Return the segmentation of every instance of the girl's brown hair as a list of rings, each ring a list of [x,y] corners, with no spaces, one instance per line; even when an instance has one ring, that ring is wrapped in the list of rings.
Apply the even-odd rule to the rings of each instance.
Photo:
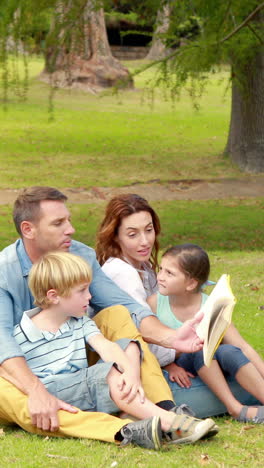
[[[150,259],[151,266],[153,270],[156,270],[158,263],[157,257],[158,255],[159,245],[157,237],[160,232],[160,222],[158,216],[145,199],[135,194],[120,194],[111,199],[106,208],[105,215],[97,233],[96,248],[97,257],[100,264],[103,265],[108,258],[113,257],[121,258],[122,256],[121,248],[116,240],[116,236],[118,235],[118,230],[121,224],[122,219],[135,213],[144,211],[150,213],[155,233],[155,240]]]
[[[166,250],[162,256],[162,257],[166,257],[170,256],[177,259],[180,270],[188,277],[197,280],[197,286],[196,291],[199,291],[203,285],[208,279],[210,272],[210,263],[209,258],[207,254],[200,246],[194,244],[188,243],[184,243],[186,244],[176,245]]]

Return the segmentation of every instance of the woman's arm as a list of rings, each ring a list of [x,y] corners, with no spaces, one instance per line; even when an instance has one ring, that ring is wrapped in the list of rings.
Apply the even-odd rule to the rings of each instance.
[[[264,379],[264,361],[260,356],[254,349],[240,334],[236,327],[232,323],[226,333],[223,340],[223,343],[228,344],[239,347],[258,370]]]
[[[147,302],[150,307],[152,311],[152,312],[156,314],[157,312],[157,294],[154,294],[152,295],[147,298]]]

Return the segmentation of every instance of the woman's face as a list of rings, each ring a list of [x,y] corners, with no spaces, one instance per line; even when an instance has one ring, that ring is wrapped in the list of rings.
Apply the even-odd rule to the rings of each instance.
[[[142,263],[149,260],[155,240],[155,233],[152,218],[149,212],[145,211],[142,211],[128,216],[123,219],[120,225],[116,239],[121,249],[122,255],[136,268],[141,268]]]

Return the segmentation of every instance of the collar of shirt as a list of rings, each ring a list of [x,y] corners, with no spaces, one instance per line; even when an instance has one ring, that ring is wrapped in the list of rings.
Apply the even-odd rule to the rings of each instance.
[[[21,267],[23,276],[28,276],[30,270],[32,266],[32,263],[25,249],[22,239],[19,239],[17,245],[17,253]]]
[[[68,331],[73,329],[73,323],[76,319],[72,317],[67,322],[63,323],[56,333],[54,333],[44,330],[39,329],[33,322],[31,319],[42,310],[38,307],[35,308],[24,312],[21,321],[20,325],[21,329],[27,338],[31,342],[35,342],[44,338],[49,341],[59,336]]]

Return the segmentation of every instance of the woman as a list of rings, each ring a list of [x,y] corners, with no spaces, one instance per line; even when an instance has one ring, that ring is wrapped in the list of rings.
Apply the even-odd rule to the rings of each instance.
[[[158,216],[146,200],[136,194],[122,194],[111,199],[106,208],[105,216],[98,231],[96,249],[99,262],[102,266],[104,272],[118,285],[139,302],[145,305],[147,297],[157,291],[156,272],[157,268],[158,242],[158,236],[160,232],[160,224]],[[206,417],[226,413],[226,408],[198,377],[192,379],[192,385],[188,388],[182,388],[169,380],[168,373],[164,371],[165,376],[171,388],[177,404],[185,403],[193,409],[198,417]],[[229,379],[228,382],[233,393],[238,400],[245,405],[257,404],[256,400],[239,385],[235,380]],[[234,327],[235,331],[229,335],[229,343],[240,347],[246,355],[249,349],[252,356],[254,350],[245,341]],[[155,346],[152,350],[162,364],[162,358],[159,354],[162,350],[165,357],[169,355],[168,361],[165,365],[175,359],[175,351]],[[235,343],[232,342],[234,336]]]

